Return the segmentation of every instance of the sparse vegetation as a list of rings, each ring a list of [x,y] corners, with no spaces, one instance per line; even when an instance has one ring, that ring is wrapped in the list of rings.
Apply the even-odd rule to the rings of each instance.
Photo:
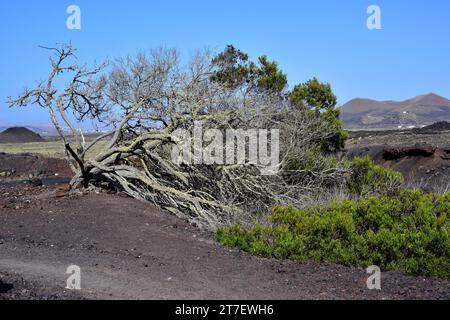
[[[364,157],[355,157],[349,164],[352,173],[349,180],[347,182],[347,186],[351,194],[355,194],[359,196],[363,196],[377,194],[394,195],[404,186],[404,178],[400,173],[383,166],[374,164],[368,155]]]
[[[270,300],[450,300],[450,45],[446,45],[450,26],[450,2],[352,1],[345,2],[281,1],[272,3],[193,1],[40,1],[33,5],[24,0],[4,1],[0,125],[0,300],[19,300],[174,299],[176,306],[162,309],[170,318],[207,318],[220,313],[233,317],[275,318],[289,311]],[[267,302],[214,305],[192,302],[188,299],[226,299]]]
[[[120,59],[112,65],[89,69],[70,64],[76,50],[70,46],[49,49],[54,55],[53,71],[46,82],[10,101],[12,106],[25,106],[33,102],[48,110],[51,119],[62,141],[21,146],[19,151],[46,154],[65,155],[75,173],[71,183],[73,188],[99,187],[124,192],[135,198],[147,201],[203,227],[216,231],[218,242],[262,256],[300,260],[312,260],[364,266],[375,264],[385,269],[449,279],[450,240],[449,235],[450,193],[435,194],[405,189],[404,177],[399,173],[376,164],[368,157],[357,157],[352,160],[335,156],[349,136],[344,128],[331,86],[314,78],[288,91],[287,78],[276,63],[261,55],[256,63],[250,61],[248,55],[232,46],[215,56],[203,51],[195,55],[187,65],[181,65],[176,50],[161,49],[152,51],[150,56],[141,53],[134,58]],[[176,142],[173,133],[180,129],[190,130],[200,121],[204,129],[241,130],[257,128],[281,130],[279,172],[269,176],[262,175],[261,166],[248,162],[238,166],[231,164],[175,163],[170,157],[170,150]],[[87,140],[66,115],[71,111],[77,120],[96,119],[114,130],[94,139]],[[53,84],[62,73],[72,73],[72,78],[61,92]],[[14,146],[2,145],[0,151],[15,153]],[[61,129],[63,124],[70,129],[69,134]]]
[[[19,144],[15,143],[6,143],[0,144],[0,152],[11,154],[29,153],[49,157],[62,158],[66,158],[66,156],[63,142],[59,140],[54,140],[50,141],[43,142],[21,143]],[[91,159],[102,150],[105,146],[105,142],[101,141],[88,151],[86,157],[87,159]],[[92,142],[93,139],[86,139],[87,144],[88,143]]]

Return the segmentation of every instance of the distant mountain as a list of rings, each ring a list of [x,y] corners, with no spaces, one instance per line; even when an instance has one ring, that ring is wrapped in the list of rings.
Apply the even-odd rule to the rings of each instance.
[[[1,132],[11,127],[18,127],[25,128],[34,132],[38,134],[43,137],[54,137],[59,135],[56,129],[52,124],[38,123],[24,124],[20,123],[9,124],[11,123],[4,123],[0,121],[0,132]],[[80,129],[83,129],[83,134],[88,135],[94,135],[104,133],[112,129],[105,128],[101,128],[97,130],[96,128],[86,125]],[[71,133],[68,127],[61,126],[63,132],[70,135]],[[79,130],[80,126],[76,129]]]
[[[52,136],[57,135],[57,132],[53,125],[49,124],[43,124],[39,123],[31,124],[26,124],[19,122],[8,122],[2,121],[0,118],[0,132],[1,132],[9,128],[17,127],[24,128],[28,129],[42,136]]]
[[[341,107],[341,117],[347,129],[387,129],[415,127],[420,127],[432,124],[441,121],[450,121],[450,100],[432,93],[403,101],[381,101],[357,98],[348,102]]]
[[[12,127],[14,128],[9,128],[4,131],[0,133],[0,143],[18,143],[39,142],[43,142],[45,141],[41,136],[34,132],[26,128],[22,127]]]

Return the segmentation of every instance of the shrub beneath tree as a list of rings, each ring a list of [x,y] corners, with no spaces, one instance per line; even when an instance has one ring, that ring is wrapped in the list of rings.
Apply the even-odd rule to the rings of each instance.
[[[257,225],[248,231],[237,225],[221,228],[216,235],[217,240],[222,244],[242,249],[256,255],[303,261],[312,260],[367,267],[375,264],[386,270],[398,270],[411,274],[450,279],[450,269],[448,263],[450,259],[450,193],[442,194],[429,194],[416,190],[402,190],[397,197],[380,195],[366,197],[356,201],[349,200],[305,208],[299,210],[289,207],[279,206],[274,209],[270,219],[271,223],[267,226]]]

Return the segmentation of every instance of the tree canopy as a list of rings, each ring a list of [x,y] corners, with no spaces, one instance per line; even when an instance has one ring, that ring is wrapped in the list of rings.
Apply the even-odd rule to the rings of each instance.
[[[304,83],[298,84],[289,92],[288,85],[287,75],[279,68],[277,61],[272,61],[265,55],[260,56],[256,63],[249,59],[249,55],[229,44],[223,51],[216,55],[212,61],[214,68],[214,72],[211,79],[234,89],[245,86],[268,92],[275,93],[282,97],[290,100],[293,108],[293,112],[298,112],[299,109],[307,109],[316,112],[319,117],[323,118],[333,130],[333,134],[328,138],[319,142],[321,149],[329,151],[338,150],[343,148],[348,135],[340,118],[340,112],[337,106],[337,97],[333,92],[330,84],[321,82],[315,77]]]
[[[259,57],[257,63],[249,60],[249,55],[231,45],[228,45],[223,52],[216,55],[212,61],[215,69],[211,79],[226,85],[232,88],[236,88],[244,85],[280,94],[282,94],[286,88],[288,83],[287,79],[287,75],[280,70],[276,61],[271,61],[264,55]]]

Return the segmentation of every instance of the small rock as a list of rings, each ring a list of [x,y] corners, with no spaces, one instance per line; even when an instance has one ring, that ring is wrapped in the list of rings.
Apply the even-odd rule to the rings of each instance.
[[[31,177],[30,182],[33,187],[38,187],[43,185],[43,183],[41,179],[37,178],[32,178]]]
[[[59,187],[58,188],[56,191],[56,197],[59,198],[69,196],[71,188],[71,187],[68,183],[67,185],[63,185]]]

